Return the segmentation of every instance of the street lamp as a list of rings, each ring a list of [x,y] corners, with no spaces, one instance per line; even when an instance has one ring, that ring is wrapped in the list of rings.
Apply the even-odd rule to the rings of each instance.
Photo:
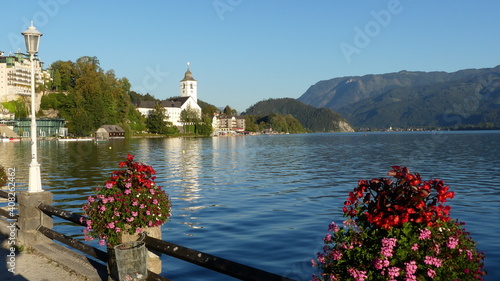
[[[25,31],[21,33],[24,36],[26,45],[27,52],[30,56],[31,72],[31,138],[32,146],[31,144],[32,159],[29,168],[29,179],[28,192],[40,192],[44,190],[42,190],[40,169],[40,165],[37,160],[37,138],[36,129],[37,131],[36,122],[36,110],[35,105],[36,101],[35,88],[35,76],[34,57],[38,50],[39,42],[42,35],[33,25],[33,22],[31,22],[31,26]]]

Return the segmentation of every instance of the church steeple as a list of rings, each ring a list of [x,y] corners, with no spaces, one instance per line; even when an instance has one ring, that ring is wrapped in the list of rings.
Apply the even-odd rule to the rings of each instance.
[[[194,79],[192,74],[190,70],[190,63],[188,62],[187,64],[188,68],[183,79],[180,82],[180,91],[181,97],[186,97],[191,96],[197,103],[197,81]]]

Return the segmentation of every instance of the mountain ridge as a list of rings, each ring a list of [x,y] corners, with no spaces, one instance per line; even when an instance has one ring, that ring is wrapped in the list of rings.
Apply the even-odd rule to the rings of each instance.
[[[468,124],[491,123],[495,126],[500,127],[500,119],[494,105],[500,104],[499,96],[500,80],[500,65],[492,68],[472,69],[465,69],[450,73],[441,71],[426,72],[418,71],[402,71],[384,74],[369,74],[361,76],[348,76],[319,81],[313,85],[297,100],[315,107],[324,107],[329,108],[341,114],[351,124],[356,127],[366,127],[385,128],[396,125],[401,127],[416,126],[428,127],[433,126],[451,126],[444,119],[456,119],[456,108],[474,97],[480,97],[478,106],[469,107],[467,114],[462,114],[462,124]],[[411,108],[418,111],[424,105],[429,106],[429,99],[437,104],[430,104],[431,110],[426,110],[426,115],[409,113]],[[487,88],[488,95],[484,94],[478,95],[478,91],[486,91],[482,88]],[[390,107],[392,114],[384,114]],[[490,117],[482,117],[482,112]],[[469,115],[477,116],[471,119]]]

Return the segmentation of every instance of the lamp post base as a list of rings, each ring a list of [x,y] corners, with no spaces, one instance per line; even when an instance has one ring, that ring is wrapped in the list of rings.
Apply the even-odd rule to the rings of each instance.
[[[41,181],[40,164],[36,162],[31,162],[29,168],[29,179],[28,192],[32,193],[33,192],[39,192],[43,191],[42,188]]]

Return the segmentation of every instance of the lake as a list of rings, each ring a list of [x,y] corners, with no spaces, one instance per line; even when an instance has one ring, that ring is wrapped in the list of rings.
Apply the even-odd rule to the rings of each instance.
[[[478,244],[478,248],[486,253],[486,269],[489,273],[485,280],[500,280],[500,157],[500,131],[459,131],[449,132],[338,133],[204,138],[174,138],[113,140],[106,143],[39,141],[39,151],[43,188],[54,193],[55,206],[81,213],[80,207],[95,187],[101,185],[126,157],[127,153],[135,154],[136,160],[153,166],[157,173],[157,182],[168,192],[172,200],[172,218],[163,228],[163,239],[178,244],[298,280],[309,280],[313,271],[310,261],[323,246],[322,240],[331,221],[343,222],[341,209],[349,191],[355,187],[358,180],[383,177],[392,165],[403,165],[420,174],[424,180],[435,178],[443,179],[455,193],[455,198],[449,201],[452,217],[467,223],[466,227]],[[18,189],[26,188],[31,145],[28,141],[13,143],[0,143],[0,164],[7,168],[15,166]],[[174,280],[235,280],[219,274],[163,255],[163,275]],[[69,226],[66,222],[56,219],[55,229],[78,239],[82,239],[81,227]]]

